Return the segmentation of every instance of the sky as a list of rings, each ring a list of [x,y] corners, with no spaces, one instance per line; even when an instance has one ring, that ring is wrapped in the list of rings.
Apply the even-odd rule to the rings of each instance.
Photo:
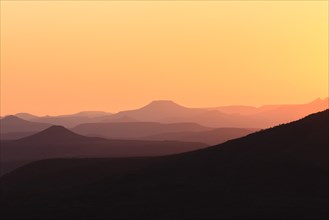
[[[85,110],[100,110],[112,112],[140,107],[154,100],[173,100],[178,103],[190,107],[209,107],[234,104],[259,106],[265,104],[305,103],[317,98],[328,97],[328,1],[133,1],[1,1],[1,115],[27,112],[39,115],[54,115],[78,112]]]

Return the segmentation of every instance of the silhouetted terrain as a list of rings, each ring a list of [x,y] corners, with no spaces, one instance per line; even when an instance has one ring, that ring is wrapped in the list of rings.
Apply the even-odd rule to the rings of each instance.
[[[7,116],[1,119],[0,120],[0,133],[29,132],[37,132],[42,130],[51,126],[51,124],[41,123],[33,122],[22,119],[12,115],[11,116]]]
[[[83,135],[92,136],[105,137],[111,139],[115,138],[118,139],[129,139],[140,138],[144,137],[163,133],[170,132],[203,131],[208,131],[213,128],[206,127],[193,123],[180,123],[166,124],[154,122],[122,122],[120,123],[94,123],[82,124],[77,126],[72,129],[75,132]]]
[[[141,138],[141,139],[148,140],[176,140],[181,141],[200,142],[212,145],[223,143],[229,140],[238,138],[247,135],[256,131],[256,129],[252,129],[232,128],[219,128],[208,131],[204,131],[196,132],[191,131],[179,132],[175,132],[163,133],[151,136],[149,136]]]
[[[154,101],[143,107],[139,109],[134,110],[122,111],[112,116],[114,117],[118,117],[127,116],[135,119],[139,121],[142,121],[161,122],[167,118],[179,118],[196,115],[204,111],[204,109],[198,108],[189,108],[179,105],[172,101],[168,100],[161,100],[157,101]]]
[[[85,111],[69,115],[49,116],[44,116],[40,117],[25,113],[20,113],[16,115],[23,118],[23,117],[27,119],[32,121],[37,122],[47,123],[55,125],[59,125],[71,128],[79,124],[86,123],[99,122],[105,117],[111,116],[111,113],[99,111]]]
[[[3,219],[69,219],[176,219],[307,219],[318,220],[328,219],[328,157],[329,109],[309,116],[298,121],[262,131],[209,148],[171,156],[148,158],[110,159],[67,159],[49,160],[32,163],[2,177],[0,183],[2,192],[1,203]]]
[[[9,141],[2,140],[0,149],[1,151],[1,173],[4,173],[20,166],[24,163],[43,159],[52,158],[97,157],[121,157],[144,156],[155,156],[178,153],[189,151],[206,147],[208,145],[201,143],[184,142],[174,141],[153,141],[131,140],[108,140],[103,138],[91,137],[86,137],[75,133],[61,126],[52,126],[52,127],[33,135],[21,139]]]
[[[34,131],[36,132],[14,132],[4,133],[0,133],[0,139],[3,140],[15,140],[26,137],[30,136],[38,132],[39,131]],[[50,124],[49,126],[51,126]]]
[[[211,108],[206,111],[192,117],[187,117],[178,119],[181,121],[188,121],[197,123],[201,125],[213,127],[231,127],[248,128],[252,127],[257,128],[268,128],[279,124],[286,123],[296,120],[314,112],[322,111],[328,108],[329,106],[328,98],[324,99],[325,100],[317,99],[307,104],[285,105],[271,105],[263,106],[258,108],[245,106],[229,106],[225,107]]]
[[[324,99],[325,100],[317,99],[307,104],[283,105],[268,105],[259,107],[259,108],[247,106],[228,106],[213,108],[189,108],[179,105],[172,101],[154,101],[147,105],[139,109],[124,111],[112,115],[102,119],[103,122],[110,122],[123,117],[143,122],[179,123],[186,122],[191,122],[210,127],[216,127],[261,128],[268,128],[276,125],[293,121],[312,113],[325,110],[329,107],[328,98]]]
[[[162,100],[158,101],[154,101],[144,107],[137,109],[119,112],[115,114],[99,111],[87,111],[69,115],[49,116],[44,116],[40,117],[26,113],[19,113],[15,115],[29,121],[45,123],[56,125],[60,125],[71,128],[81,124],[92,123],[101,123],[105,122],[109,123],[132,122],[147,122],[170,123],[196,123],[203,126],[221,128],[226,127],[249,128],[266,128],[274,126],[278,124],[287,123],[296,120],[314,112],[323,111],[329,107],[329,103],[328,98],[324,99],[317,99],[309,103],[303,104],[277,105],[267,105],[259,107],[245,106],[226,106],[211,108],[190,108],[179,105],[172,101]],[[19,131],[11,131],[14,132],[21,132]]]
[[[306,114],[306,115],[320,110],[324,110],[328,108],[329,103],[329,99],[328,97],[324,99],[323,100],[319,98],[311,102],[304,104],[292,104],[270,105],[266,105],[258,107],[246,106],[232,105],[234,106],[224,106],[213,108],[212,107],[213,111],[215,109],[224,113],[233,114],[248,115],[252,115],[272,113],[272,114],[276,112],[276,114],[285,115],[289,115],[295,117],[301,117]]]
[[[33,119],[37,119],[38,117],[38,116],[30,114],[31,113],[18,113],[16,114],[15,115],[15,116],[25,120],[33,121]]]
[[[98,118],[100,121],[104,123],[105,122],[112,122],[116,123],[121,122],[137,122],[139,121],[131,117],[127,116],[123,116],[121,117],[108,117]]]

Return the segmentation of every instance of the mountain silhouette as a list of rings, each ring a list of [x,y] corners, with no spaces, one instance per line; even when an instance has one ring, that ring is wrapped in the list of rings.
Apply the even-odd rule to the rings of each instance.
[[[322,111],[328,108],[329,103],[327,97],[325,100],[317,99],[309,103],[304,104],[278,105],[271,105],[263,106],[258,108],[245,106],[229,106],[225,107],[211,108],[197,115],[191,116],[193,117],[187,116],[184,118],[180,118],[179,121],[187,121],[197,123],[201,125],[213,127],[231,127],[248,128],[252,127],[257,128],[267,128],[272,127],[276,125],[290,122],[306,116],[314,112]],[[171,123],[178,120],[170,120]]]
[[[64,115],[59,117],[71,117],[76,116],[85,117],[94,118],[98,117],[107,116],[111,115],[112,113],[101,111],[83,111],[75,114],[69,115]]]
[[[137,138],[139,139],[143,137],[148,136],[154,135],[167,132],[198,131],[206,131],[211,130],[211,128],[202,126],[194,123],[176,123],[168,124],[153,122],[123,122],[119,123],[93,123],[81,124],[77,126],[72,129],[76,133],[88,136],[92,136],[105,137],[111,139],[132,139]]]
[[[20,139],[18,140],[21,142],[43,142],[54,143],[59,142],[78,141],[87,141],[91,140],[90,138],[77,134],[69,130],[62,126],[58,126],[54,125],[36,134]]]
[[[19,113],[15,114],[15,116],[25,120],[32,121],[30,120],[36,119],[39,117],[34,115],[33,115],[29,113],[26,113],[22,112],[24,113]]]
[[[26,217],[26,212],[31,218],[54,219],[52,218],[68,219],[72,216],[77,217],[89,216],[99,219],[223,219],[304,219],[320,220],[328,218],[328,157],[329,109],[306,117],[297,121],[254,133],[225,143],[204,149],[165,157],[108,159],[66,159],[48,160],[32,163],[4,176],[0,180],[2,195],[3,219]]]
[[[225,127],[252,128],[265,128],[272,127],[278,124],[287,123],[296,120],[314,112],[322,111],[328,108],[328,98],[324,99],[317,99],[309,103],[303,104],[277,105],[267,105],[259,107],[245,106],[227,106],[212,108],[189,108],[179,105],[172,101],[163,100],[158,101],[154,101],[143,107],[138,109],[120,112],[103,118],[103,122],[109,122],[119,118],[126,117],[132,118],[138,121],[145,122],[176,123],[190,122],[199,124],[208,127],[215,127],[220,128]]]
[[[224,106],[213,108],[212,107],[213,111],[215,109],[220,111],[224,113],[233,114],[250,115],[263,114],[267,112],[274,112],[278,110],[281,114],[285,114],[288,113],[283,111],[286,110],[290,109],[291,113],[292,114],[296,113],[301,112],[304,114],[310,114],[314,112],[321,111],[327,109],[329,106],[329,99],[328,97],[323,99],[318,98],[308,103],[304,104],[292,104],[270,105],[264,105],[259,107],[247,106],[231,105],[233,106]],[[296,115],[295,117],[300,117],[300,115]]]
[[[4,133],[0,133],[0,140],[16,140],[26,137],[30,136],[38,132],[39,131],[36,131],[32,132],[12,132]]]
[[[44,123],[39,123],[28,121],[12,115],[0,119],[0,131],[1,133],[20,132],[35,132],[40,131],[52,125]]]
[[[155,135],[144,137],[140,139],[149,140],[172,140],[181,141],[200,142],[205,143],[211,145],[219,144],[227,141],[233,139],[239,138],[243,136],[247,135],[256,131],[257,129],[230,128],[229,128],[216,128],[218,129],[214,129],[207,131],[201,131],[197,132],[193,131],[173,132],[163,133]]]
[[[265,105],[260,107],[244,106],[224,106],[212,108],[190,108],[182,106],[172,101],[164,100],[154,101],[141,108],[132,110],[122,111],[115,114],[99,111],[86,111],[70,115],[48,116],[40,117],[25,113],[20,113],[16,115],[28,120],[35,122],[47,123],[55,125],[61,125],[70,128],[72,128],[80,124],[108,122],[148,122],[171,123],[182,123],[186,122],[195,123],[208,127],[215,127],[219,128],[226,127],[249,128],[267,128],[272,127],[278,124],[287,123],[296,120],[314,112],[322,111],[328,108],[329,103],[328,98],[322,99],[319,98],[311,102],[304,104]],[[18,135],[8,135],[14,137]],[[20,131],[11,131],[14,132],[22,132]]]
[[[104,118],[111,116],[112,114],[107,112],[99,111],[83,111],[78,113],[65,115],[51,116],[35,116],[28,113],[19,113],[15,115],[17,116],[27,120],[34,122],[44,123],[48,123],[54,125],[59,125],[64,126],[70,128],[82,123],[86,123],[99,122]]]
[[[114,140],[110,140],[98,137],[88,137],[77,134],[62,126],[51,126],[51,127],[30,136],[16,140],[1,140],[1,144],[0,148],[1,152],[1,174],[12,170],[29,162],[44,159],[55,158],[59,158],[104,157],[131,157],[152,156],[156,156],[180,153],[207,147],[208,145],[198,142],[170,141],[154,141],[132,140],[122,140],[118,139]]]
[[[184,107],[175,103],[175,102],[168,100],[160,100],[158,101],[154,101],[143,107],[139,109],[126,111],[122,111],[112,116],[113,117],[118,117],[127,116],[135,119],[139,121],[151,121],[155,122],[160,121],[165,118],[173,118],[189,116],[195,115],[205,110],[198,108],[190,108]]]
[[[139,121],[131,117],[127,116],[124,116],[120,117],[113,117],[115,118],[107,117],[105,119],[105,117],[101,119],[102,124],[103,123],[108,122],[118,123],[127,122],[139,122]]]

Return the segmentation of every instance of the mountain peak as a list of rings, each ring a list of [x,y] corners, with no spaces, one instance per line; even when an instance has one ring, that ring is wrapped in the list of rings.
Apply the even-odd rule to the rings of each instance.
[[[173,101],[168,99],[169,100],[163,99],[164,100],[159,99],[161,100],[154,100],[150,102],[153,103],[174,103],[177,104]]]
[[[183,106],[180,105],[171,100],[157,100],[153,101],[144,107],[178,107],[182,108]]]
[[[5,117],[0,121],[5,122],[5,121],[9,122],[24,121],[24,120],[16,116],[12,115],[9,115]]]
[[[48,128],[41,132],[72,132],[70,131],[63,126],[59,125],[54,125]]]
[[[21,112],[23,113],[18,113],[14,115],[17,117],[25,120],[29,120],[37,118],[38,117],[29,113]]]
[[[54,125],[38,133],[28,137],[21,139],[22,140],[34,141],[39,142],[47,142],[51,141],[55,142],[70,141],[77,141],[86,139],[87,137],[77,134],[66,128],[62,126],[56,125]]]

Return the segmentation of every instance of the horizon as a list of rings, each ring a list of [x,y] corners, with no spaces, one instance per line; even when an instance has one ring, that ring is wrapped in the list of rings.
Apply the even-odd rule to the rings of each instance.
[[[328,96],[328,1],[301,2],[267,1],[247,2],[225,1],[197,2],[165,1],[147,2],[105,1],[99,2],[59,1],[1,1],[1,115],[13,114],[17,112],[27,112],[38,115],[60,115],[92,109],[114,112],[140,107],[154,100],[172,100],[185,106],[192,107],[223,106],[236,105],[257,106],[275,104],[306,103],[315,98]]]
[[[24,112],[24,111],[8,114],[2,115],[4,114],[0,114],[0,117],[5,117],[13,115],[14,116],[18,114],[30,114],[39,117],[53,117],[66,115],[70,115],[87,112],[103,112],[112,114],[116,114],[123,111],[137,110],[144,107],[149,105],[155,102],[171,102],[177,105],[188,108],[200,108],[205,109],[209,108],[209,109],[213,108],[222,107],[231,107],[229,106],[245,107],[260,108],[265,106],[280,105],[301,105],[311,103],[318,100],[325,101],[325,100],[329,100],[329,96],[325,97],[322,97],[324,98],[318,97],[316,98],[304,103],[271,103],[257,106],[245,105],[236,104],[230,105],[226,105],[206,106],[208,107],[200,106],[187,106],[177,102],[173,100],[154,100],[147,103],[143,105],[128,109],[122,109],[118,111],[100,110],[94,109],[96,110],[82,110],[75,112],[70,112],[54,115],[56,114],[49,114],[41,115],[35,114],[31,112]]]

